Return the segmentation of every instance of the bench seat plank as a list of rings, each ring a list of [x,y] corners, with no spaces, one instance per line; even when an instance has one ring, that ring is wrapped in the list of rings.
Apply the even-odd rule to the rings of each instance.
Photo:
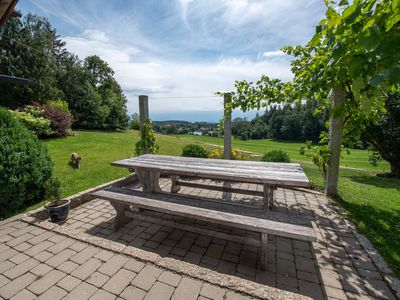
[[[159,199],[160,195],[152,194],[144,194],[141,192],[131,191],[122,193],[123,189],[112,188],[111,190],[101,190],[93,193],[94,197],[125,205],[131,205],[139,208],[191,218],[233,227],[290,238],[308,241],[315,241],[316,237],[312,227],[291,224],[263,218],[250,217],[232,213],[175,203],[169,200],[169,198],[162,194],[163,200]]]

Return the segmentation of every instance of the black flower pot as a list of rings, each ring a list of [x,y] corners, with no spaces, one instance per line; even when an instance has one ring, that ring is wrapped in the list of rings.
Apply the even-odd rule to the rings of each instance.
[[[56,202],[51,202],[45,205],[45,207],[49,216],[51,220],[51,222],[61,225],[62,224],[67,220],[70,208],[70,200],[64,199],[66,200],[60,200]]]

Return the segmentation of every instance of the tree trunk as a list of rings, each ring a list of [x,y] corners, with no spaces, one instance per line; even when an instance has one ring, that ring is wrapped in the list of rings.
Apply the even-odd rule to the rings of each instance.
[[[345,97],[346,93],[343,87],[337,87],[332,90],[332,111],[330,119],[329,138],[329,147],[331,154],[329,163],[327,169],[325,188],[326,195],[331,196],[335,196],[337,193],[338,182],[339,172],[339,168],[341,149],[341,145],[343,133],[344,117],[344,107]]]
[[[393,177],[400,178],[400,163],[398,162],[390,162],[391,169],[391,173]]]

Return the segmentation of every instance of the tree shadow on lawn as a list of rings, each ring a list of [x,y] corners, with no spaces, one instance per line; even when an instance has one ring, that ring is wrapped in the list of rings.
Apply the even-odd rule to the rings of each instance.
[[[366,185],[371,185],[379,188],[392,189],[396,190],[396,191],[400,192],[400,179],[396,178],[387,178],[375,176],[368,174],[363,174],[359,173],[356,175],[351,175],[347,176],[345,175],[342,177],[346,177],[355,182]]]
[[[400,277],[400,209],[383,210],[368,204],[349,202],[338,195],[337,200],[347,211],[352,220],[355,222],[358,228],[374,245],[379,251],[396,275]]]

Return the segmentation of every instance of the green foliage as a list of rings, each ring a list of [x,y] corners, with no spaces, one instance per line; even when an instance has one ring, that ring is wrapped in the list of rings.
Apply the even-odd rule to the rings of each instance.
[[[51,177],[46,183],[45,188],[46,192],[45,194],[45,198],[50,201],[56,203],[60,200],[61,196],[62,189],[61,188],[61,182],[58,178],[54,177]]]
[[[207,158],[209,154],[209,151],[197,144],[187,144],[189,145],[185,145],[182,150],[182,156],[187,157],[188,157]]]
[[[68,52],[63,41],[59,39],[55,30],[46,19],[30,14],[20,17],[15,14],[0,29],[0,73],[31,79],[34,83],[30,85],[16,85],[0,83],[0,105],[12,108],[21,107],[34,101],[43,104],[51,102],[51,106],[68,114],[68,107],[61,100],[51,101],[55,99],[66,99],[69,109],[75,120],[74,126],[78,128],[99,129],[113,129],[126,128],[128,124],[126,109],[127,100],[121,88],[114,77],[114,72],[108,64],[97,56],[89,56],[82,62],[78,57]]]
[[[140,139],[135,145],[135,154],[138,156],[147,153],[153,154],[157,154],[159,149],[159,145],[157,144],[154,132],[152,128],[152,123],[150,119],[148,119],[139,131]]]
[[[273,150],[264,154],[262,158],[262,161],[269,162],[281,162],[288,163],[290,162],[290,158],[287,152],[286,152],[282,150]]]
[[[49,101],[47,104],[52,107],[57,108],[57,109],[66,113],[70,113],[69,106],[68,107],[68,102],[63,100],[51,100],[53,101]]]
[[[326,145],[313,145],[311,141],[307,141],[300,149],[300,154],[309,157],[313,163],[313,164],[317,166],[322,173],[322,174],[325,180],[326,178],[327,166],[328,166],[330,159],[331,154],[328,146]]]
[[[43,199],[45,195],[47,182],[52,178],[52,163],[45,146],[41,144],[37,137],[21,124],[11,113],[4,109],[0,108],[0,138],[1,142],[0,153],[0,218],[3,218],[21,208],[34,203]]]
[[[391,175],[395,177],[400,177],[400,94],[389,95],[389,96],[385,104],[386,113],[380,115],[377,123],[369,122],[367,123],[366,128],[362,135],[362,138],[371,148],[374,151],[370,157],[370,161],[374,166],[380,158],[389,162],[391,166]]]
[[[49,137],[53,135],[54,133],[52,129],[51,128],[51,124],[50,120],[47,119],[42,116],[35,113],[31,114],[30,112],[26,111],[11,111],[10,109],[10,113],[26,126],[26,128],[33,132],[33,133],[39,137]],[[34,111],[33,109],[29,109],[29,111]]]
[[[140,128],[140,118],[138,113],[135,113],[130,116],[129,124],[129,128],[133,129],[134,130],[139,130]]]

